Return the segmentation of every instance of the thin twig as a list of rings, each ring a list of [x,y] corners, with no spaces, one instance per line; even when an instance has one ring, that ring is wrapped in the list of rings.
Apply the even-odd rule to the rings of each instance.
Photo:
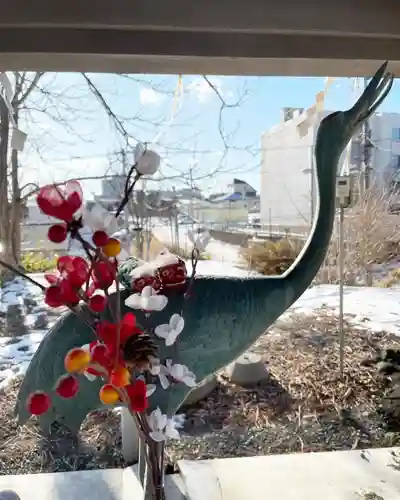
[[[15,267],[1,260],[0,261],[0,265],[5,268],[17,275],[27,280],[33,284],[34,285],[38,287],[43,291],[45,291],[46,287],[26,274]]]
[[[121,320],[122,322],[121,313],[121,306],[120,289],[120,285],[119,280],[117,275],[116,280],[116,307],[117,329],[117,340],[116,344],[117,346],[114,365],[115,369],[117,368],[119,360],[120,349],[121,331]]]

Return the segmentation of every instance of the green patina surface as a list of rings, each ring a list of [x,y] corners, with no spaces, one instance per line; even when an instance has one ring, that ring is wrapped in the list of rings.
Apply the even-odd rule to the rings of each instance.
[[[165,310],[151,315],[150,321],[154,326],[168,322],[171,315],[184,309],[185,327],[179,338],[179,347],[175,352],[174,347],[166,348],[163,342],[159,342],[161,358],[173,357],[174,361],[188,366],[196,375],[198,381],[222,368],[248,349],[268,327],[298,299],[311,283],[323,261],[330,241],[335,213],[335,196],[336,174],[340,156],[351,138],[389,92],[392,80],[390,76],[385,77],[386,65],[382,65],[357,103],[349,111],[333,113],[322,121],[318,133],[315,152],[320,206],[311,236],[299,258],[285,274],[279,277],[262,277],[239,279],[224,277],[195,278],[191,298],[184,305],[182,295],[172,296]],[[54,326],[45,337],[32,360],[20,389],[17,411],[21,424],[30,418],[25,408],[25,402],[29,394],[36,390],[52,391],[57,380],[64,372],[64,357],[67,350],[94,340],[93,333],[73,313],[67,313]],[[39,420],[45,428],[55,420],[63,422],[73,430],[77,430],[88,412],[102,407],[98,396],[99,382],[90,382],[82,377],[79,395],[70,400],[64,400],[55,396],[53,409]],[[187,396],[189,389],[183,384],[176,384],[166,391],[159,388],[149,400],[153,408],[159,406],[163,412],[173,414]],[[129,283],[129,272],[137,263],[133,259],[122,270],[124,284]],[[143,323],[144,317],[138,311],[138,322]],[[122,299],[128,294],[124,290]]]

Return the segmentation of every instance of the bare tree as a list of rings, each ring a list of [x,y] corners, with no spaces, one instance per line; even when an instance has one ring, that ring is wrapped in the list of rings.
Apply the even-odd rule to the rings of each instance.
[[[200,161],[196,168],[177,167],[173,159],[178,155],[192,154],[192,148],[186,145],[194,138],[184,134],[188,124],[187,119],[166,120],[165,113],[158,116],[146,116],[143,109],[126,111],[118,108],[118,84],[108,85],[106,89],[102,89],[96,76],[83,73],[75,75],[74,84],[57,87],[56,83],[57,75],[40,72],[13,72],[12,120],[17,124],[23,120],[29,135],[28,147],[45,161],[49,161],[49,146],[45,139],[50,138],[56,143],[69,148],[74,146],[74,137],[88,142],[93,140],[74,124],[84,117],[89,120],[95,109],[103,110],[115,135],[115,144],[114,157],[118,158],[125,169],[129,166],[131,151],[137,141],[144,139],[139,134],[150,135],[157,133],[152,145],[164,151],[168,172],[161,172],[156,181],[177,181],[191,186],[218,173],[233,170],[225,166],[226,152],[230,149],[237,150],[244,149],[251,155],[255,154],[252,145],[243,147],[236,144],[234,138],[234,130],[226,131],[224,124],[224,114],[229,110],[239,108],[247,95],[246,91],[237,99],[227,102],[217,86],[207,77],[203,77],[220,102],[218,125],[221,147],[221,159],[218,165],[206,171]],[[28,197],[36,193],[38,188],[37,183],[21,185],[20,165],[21,155],[10,147],[10,117],[7,107],[0,103],[0,239],[3,246],[5,259],[15,265],[19,265],[21,249],[21,234],[20,227],[23,209]],[[177,95],[175,90],[162,82],[156,85],[143,78],[127,75],[116,75],[112,78],[148,88],[175,102]],[[144,213],[138,214],[138,204],[131,201],[127,207],[130,217],[136,218],[136,227],[144,227],[146,221]],[[169,129],[183,131],[178,140],[165,141],[157,131],[167,123]],[[44,130],[40,127],[40,119],[45,116],[51,125]],[[60,127],[66,133],[62,138],[55,135]],[[85,176],[80,179],[98,179],[100,176]],[[121,156],[120,150],[124,151],[124,157]],[[136,232],[139,238],[141,232]]]

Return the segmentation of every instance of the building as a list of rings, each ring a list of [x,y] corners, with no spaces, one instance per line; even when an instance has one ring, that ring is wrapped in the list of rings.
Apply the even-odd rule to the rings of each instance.
[[[106,178],[102,180],[102,186],[101,197],[105,199],[116,200],[120,200],[123,196],[126,180],[126,176],[122,175],[114,175],[116,176]]]
[[[318,114],[313,124],[300,134],[297,126],[304,118],[303,109],[283,108],[282,122],[264,133],[262,137],[261,184],[260,202],[261,208],[261,224],[266,227],[278,227],[285,229],[306,228],[310,227],[317,200],[314,163],[314,148],[319,122],[331,111],[324,111]],[[371,131],[371,164],[372,170],[371,179],[375,184],[385,188],[400,170],[400,113],[376,113],[369,120]],[[350,171],[359,171],[363,160],[363,150],[360,136],[352,139],[349,161]],[[342,168],[346,153],[344,153],[339,163],[339,169]]]

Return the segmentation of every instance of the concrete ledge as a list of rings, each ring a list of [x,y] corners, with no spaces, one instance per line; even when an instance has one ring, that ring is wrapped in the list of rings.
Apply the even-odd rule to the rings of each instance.
[[[178,463],[180,474],[166,476],[166,500],[242,500],[246,499],[269,500],[273,499],[286,500],[357,500],[365,498],[391,500],[398,500],[400,491],[400,447],[392,448],[319,453],[282,455],[200,461],[182,461]],[[142,500],[142,490],[137,477],[137,467],[132,468],[74,472],[53,474],[41,474],[14,476],[0,476],[0,491],[12,490],[23,500]]]

